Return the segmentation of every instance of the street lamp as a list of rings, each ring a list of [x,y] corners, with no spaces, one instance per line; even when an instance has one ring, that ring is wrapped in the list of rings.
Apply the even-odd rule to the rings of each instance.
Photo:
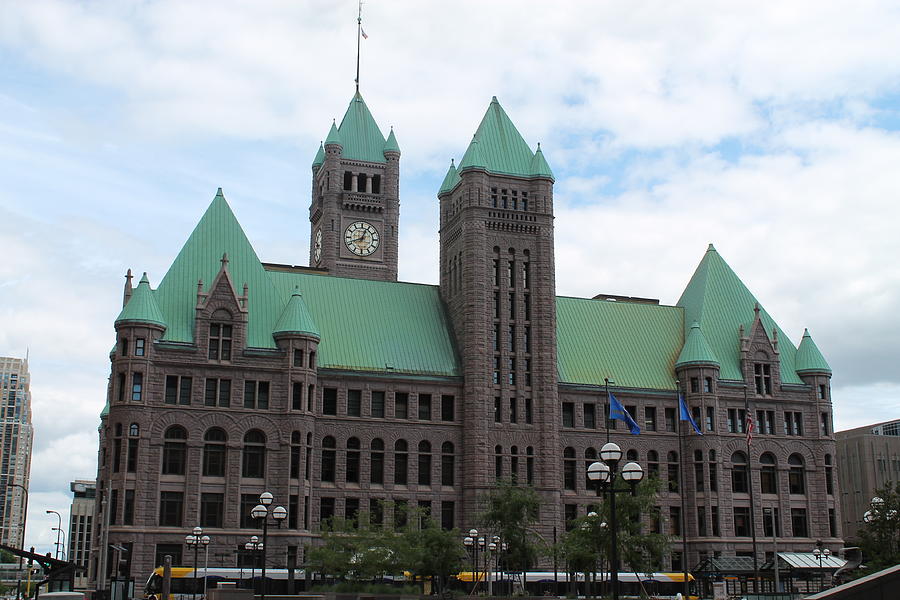
[[[254,580],[256,559],[257,553],[263,550],[264,546],[262,542],[260,542],[258,536],[255,535],[250,537],[249,541],[244,545],[245,549],[254,553],[251,557],[251,590],[255,590]]]
[[[273,503],[274,497],[270,492],[266,491],[259,495],[259,504],[252,509],[250,514],[253,519],[262,520],[263,535],[261,575],[262,581],[260,600],[265,600],[266,590],[266,546],[267,546],[269,506]],[[282,506],[276,506],[272,511],[272,516],[280,527],[281,523],[287,516],[287,510]]]
[[[57,536],[56,547],[55,558],[59,558],[60,543],[61,521],[61,517],[60,513],[54,510],[45,510],[46,514],[55,514],[58,519]]]
[[[198,555],[200,546],[208,547],[211,538],[207,535],[203,535],[202,528],[198,526],[193,528],[192,532],[185,537],[185,543],[194,549],[194,590],[192,595],[195,599],[199,588],[199,582]],[[206,574],[204,573],[204,581]]]
[[[478,565],[477,558],[478,548],[476,540],[479,532],[474,528],[469,531],[467,536],[463,540],[464,545],[472,551],[472,563],[473,585],[471,594],[474,594],[478,583],[477,569]]]
[[[829,548],[823,548],[823,542],[817,539],[816,546],[812,551],[813,555],[818,561],[821,580],[820,581],[820,590],[824,585],[825,575],[823,569],[823,560],[825,560],[832,554]]]
[[[608,494],[610,503],[611,556],[610,567],[611,573],[612,595],[613,600],[618,600],[618,579],[619,561],[617,543],[617,535],[618,527],[616,511],[616,493],[629,492],[634,496],[636,485],[643,479],[643,471],[640,465],[634,462],[629,462],[622,467],[621,473],[618,469],[618,463],[622,456],[622,451],[618,445],[608,441],[600,450],[601,461],[592,463],[588,468],[588,478],[597,483],[597,495]],[[629,484],[629,489],[623,490],[615,489],[616,476],[620,473],[624,481]]]
[[[60,549],[60,554],[62,555],[62,559],[64,562],[67,558],[66,548],[67,546],[67,540],[65,532],[58,527],[55,527],[50,530],[54,530],[60,533],[57,535],[62,534],[62,542],[57,544]]]

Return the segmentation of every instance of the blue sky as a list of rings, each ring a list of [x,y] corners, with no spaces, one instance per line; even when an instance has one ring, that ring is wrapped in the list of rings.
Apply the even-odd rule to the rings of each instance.
[[[459,159],[494,94],[532,147],[539,142],[556,176],[557,289],[563,295],[589,296],[601,292],[676,300],[711,241],[796,344],[807,326],[834,369],[835,427],[844,428],[900,417],[900,326],[900,236],[896,234],[900,191],[900,10],[895,3],[877,1],[744,4],[694,0],[682,2],[426,2],[373,0],[365,4],[361,91],[384,132],[393,124],[402,150],[400,279],[432,283],[437,279],[437,215],[435,194],[452,156]],[[220,185],[263,261],[307,264],[310,163],[333,118],[341,117],[353,93],[356,3],[349,1],[262,0],[69,2],[41,0],[0,4],[0,336],[0,355],[31,355],[36,433],[28,541],[47,551],[55,540],[45,509],[68,510],[68,481],[95,476],[97,414],[103,406],[113,328],[126,268],[147,272],[155,286]],[[595,223],[601,234],[594,248],[572,243],[582,223]]]

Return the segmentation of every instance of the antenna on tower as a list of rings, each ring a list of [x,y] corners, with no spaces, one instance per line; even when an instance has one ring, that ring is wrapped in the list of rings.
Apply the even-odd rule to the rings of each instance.
[[[362,0],[359,0],[358,7],[358,17],[357,22],[358,28],[356,74],[355,82],[356,86],[356,92],[359,93],[360,69],[360,62],[361,40],[364,37],[368,37],[362,29],[361,22]]]

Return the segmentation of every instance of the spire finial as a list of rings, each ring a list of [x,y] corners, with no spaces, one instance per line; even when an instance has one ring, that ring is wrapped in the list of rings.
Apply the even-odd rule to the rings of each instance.
[[[227,252],[224,252],[220,261],[222,264],[222,269],[227,268],[227,267],[229,261],[227,256]]]
[[[755,318],[759,318],[760,309],[759,304],[757,301],[754,306],[754,308]]]

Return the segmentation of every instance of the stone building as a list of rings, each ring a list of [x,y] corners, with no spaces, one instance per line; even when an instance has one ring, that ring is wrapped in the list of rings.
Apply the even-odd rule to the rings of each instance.
[[[67,559],[76,565],[77,569],[74,576],[74,590],[88,590],[89,558],[92,544],[93,520],[95,511],[96,482],[92,480],[77,480],[70,483],[70,489],[73,494],[73,498],[69,513],[68,544]]]
[[[842,518],[842,529],[846,539],[854,539],[861,525],[864,513],[870,509],[871,499],[877,496],[877,490],[887,487],[900,481],[900,420],[897,420],[836,432],[838,478],[841,492],[840,503]]]
[[[141,578],[167,553],[187,563],[184,535],[197,524],[212,538],[210,557],[232,566],[249,536],[259,532],[249,513],[260,492],[268,489],[289,514],[283,527],[269,530],[270,564],[291,564],[329,516],[347,516],[392,522],[404,504],[426,508],[443,527],[475,527],[479,497],[501,477],[534,486],[542,500],[537,534],[547,539],[598,500],[584,473],[608,435],[649,472],[668,482],[648,526],[688,537],[689,566],[707,556],[751,553],[753,527],[763,537],[774,524],[763,522],[761,507],[774,508],[781,548],[807,551],[818,537],[837,551],[841,542],[832,466],[830,369],[807,332],[796,348],[711,244],[675,306],[628,296],[556,297],[553,219],[553,175],[540,147],[531,150],[495,97],[458,165],[452,163],[437,192],[440,215],[440,285],[397,282],[400,148],[393,131],[385,138],[358,92],[339,126],[335,124],[313,160],[309,268],[261,262],[220,190],[156,289],[145,275],[134,288],[129,271],[111,359],[108,401],[100,429],[98,523],[109,523],[98,547],[130,547],[131,574]],[[684,436],[684,456],[678,455],[677,382],[704,433]],[[635,436],[609,420],[605,380],[644,430]],[[747,456],[746,405],[758,424]],[[393,501],[397,514],[381,514],[381,500]],[[683,558],[676,542],[670,565],[678,569]],[[757,510],[751,520],[751,489]]]
[[[20,548],[24,547],[24,528],[26,521],[33,431],[31,409],[30,375],[27,358],[0,357],[0,442],[2,449],[0,456],[0,543]]]

